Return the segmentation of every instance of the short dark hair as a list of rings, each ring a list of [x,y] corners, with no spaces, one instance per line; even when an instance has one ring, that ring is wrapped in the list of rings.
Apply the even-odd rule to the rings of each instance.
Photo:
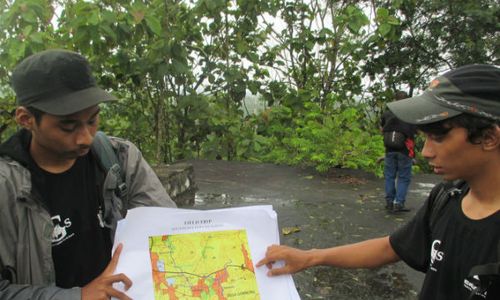
[[[494,129],[495,126],[500,126],[500,122],[493,120],[476,116],[469,114],[463,113],[459,115],[439,122],[427,124],[419,125],[417,127],[421,132],[439,135],[443,135],[449,132],[451,129],[459,127],[460,128],[465,128],[468,132],[468,141],[473,144],[479,144],[481,139],[487,135],[488,131]]]
[[[31,106],[26,107],[26,108],[34,117],[37,125],[39,125],[41,121],[42,117],[42,116],[46,113],[42,111]]]
[[[404,91],[398,90],[396,91],[394,96],[396,100],[400,100],[408,98],[408,94]]]

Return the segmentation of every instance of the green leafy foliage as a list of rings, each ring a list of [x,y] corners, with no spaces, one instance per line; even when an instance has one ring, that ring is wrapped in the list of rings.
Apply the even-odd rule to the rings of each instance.
[[[467,63],[498,63],[499,4],[495,1],[481,0],[440,1],[422,0],[373,1],[271,0],[142,0],[138,1],[108,0],[73,0],[69,1],[27,0],[20,1],[0,0],[0,141],[4,140],[17,129],[14,123],[15,97],[9,86],[12,69],[22,58],[44,49],[63,48],[77,51],[89,58],[99,84],[121,99],[114,105],[103,105],[101,123],[106,132],[133,140],[152,163],[165,163],[188,158],[200,158],[261,161],[314,167],[323,173],[332,168],[361,168],[381,175],[381,166],[375,163],[384,150],[378,130],[378,117],[398,89],[407,90],[410,95],[424,86],[430,78],[443,69]],[[250,93],[266,104],[267,108],[255,114],[247,111],[244,102]],[[418,168],[425,170],[424,162]]]
[[[351,168],[368,170],[378,175],[383,174],[380,166],[376,164],[376,159],[384,154],[383,142],[379,134],[363,126],[361,109],[353,107],[345,110],[324,114],[316,103],[307,103],[303,115],[299,117],[292,117],[290,109],[277,108],[269,110],[264,117],[265,123],[259,128],[262,135],[273,141],[263,154],[264,160],[279,163],[285,163],[303,166],[313,166],[320,172],[326,172],[331,168]]]

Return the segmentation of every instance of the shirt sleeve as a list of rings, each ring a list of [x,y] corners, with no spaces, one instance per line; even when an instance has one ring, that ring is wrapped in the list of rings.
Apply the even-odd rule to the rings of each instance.
[[[411,220],[391,234],[389,239],[392,247],[399,257],[412,268],[425,273],[427,271],[430,261],[431,239],[431,232],[429,224],[429,204],[434,194],[434,189],[429,197]]]

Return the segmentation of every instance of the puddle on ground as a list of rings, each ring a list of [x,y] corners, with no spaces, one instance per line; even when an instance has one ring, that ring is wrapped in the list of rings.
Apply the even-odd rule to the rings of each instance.
[[[416,185],[417,187],[408,191],[411,193],[415,193],[419,195],[420,196],[425,197],[422,199],[425,199],[429,194],[432,189],[435,185],[435,183],[429,183],[417,182]]]
[[[220,206],[227,207],[231,206],[254,205],[264,205],[269,204],[275,206],[289,206],[294,205],[298,200],[291,199],[267,198],[252,196],[238,196],[227,194],[200,193],[196,193],[194,201],[194,207],[207,207]]]

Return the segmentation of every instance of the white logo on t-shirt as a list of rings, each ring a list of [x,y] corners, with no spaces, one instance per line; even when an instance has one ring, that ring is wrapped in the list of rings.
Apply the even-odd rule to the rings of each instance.
[[[470,291],[474,291],[474,295],[479,296],[482,298],[486,299],[487,295],[487,291],[484,291],[478,290],[478,286],[466,278],[465,280],[464,278],[464,287]],[[473,277],[476,282],[480,282],[479,276],[475,275]]]
[[[438,250],[441,243],[441,241],[439,240],[434,240],[431,247],[431,254],[430,269],[434,271],[438,271],[437,270],[434,266],[434,263],[437,261],[442,261],[444,257],[444,252]]]
[[[72,226],[71,220],[67,217],[62,223],[61,220],[62,220],[60,215],[56,215],[51,218],[54,224],[54,229],[52,235],[52,246],[56,246],[59,245],[65,241],[75,235],[73,234],[75,233],[68,234],[67,229],[68,228]]]

